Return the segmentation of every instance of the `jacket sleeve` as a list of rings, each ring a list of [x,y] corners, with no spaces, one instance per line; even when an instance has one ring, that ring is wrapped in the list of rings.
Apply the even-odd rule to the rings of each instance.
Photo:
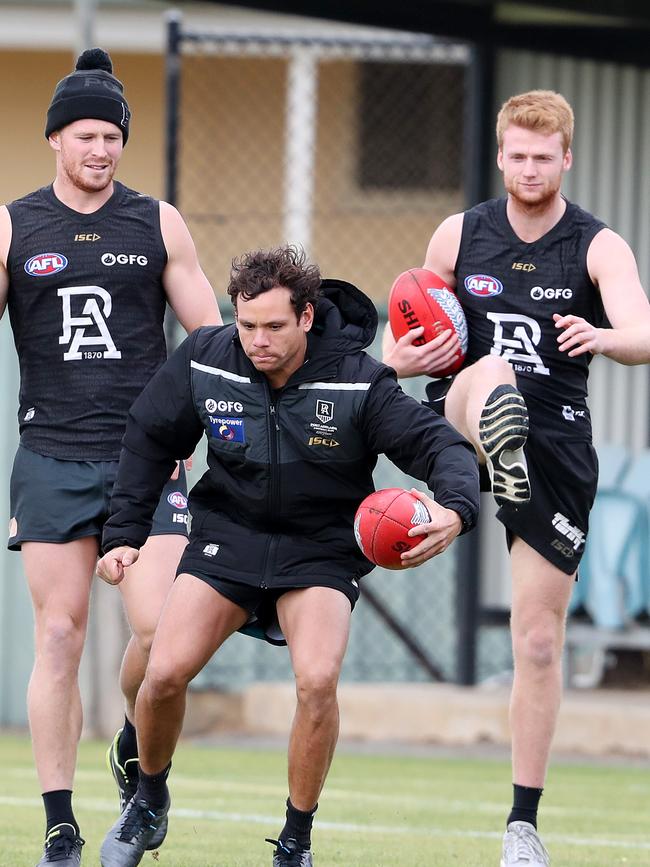
[[[102,542],[103,553],[121,545],[139,548],[144,544],[151,530],[152,519],[163,488],[170,477],[176,460],[187,458],[192,454],[203,432],[201,421],[195,411],[192,395],[190,369],[191,356],[197,332],[193,333],[170,357],[150,381],[133,404],[129,412],[120,457],[117,476],[111,499],[111,514],[104,527]]]
[[[363,408],[362,424],[367,442],[373,451],[384,454],[404,472],[424,482],[433,493],[435,501],[459,514],[463,523],[463,533],[472,528],[477,522],[480,498],[478,463],[474,448],[448,421],[403,392],[396,381],[392,370],[386,367],[373,382]]]

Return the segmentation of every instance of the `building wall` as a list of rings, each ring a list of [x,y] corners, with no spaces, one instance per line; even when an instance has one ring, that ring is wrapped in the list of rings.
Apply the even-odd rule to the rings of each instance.
[[[232,258],[244,250],[304,239],[286,237],[285,195],[288,173],[285,123],[288,59],[275,57],[217,56],[207,50],[182,57],[178,204],[187,219],[207,275],[217,289],[226,283]],[[461,186],[444,190],[371,190],[360,187],[357,170],[360,119],[358,78],[360,64],[351,60],[322,61],[317,66],[313,196],[304,204],[311,213],[311,236],[306,244],[324,274],[344,278],[360,286],[380,304],[385,304],[394,277],[406,268],[421,265],[433,227],[449,213],[463,208]],[[450,106],[450,110],[463,111],[461,106]]]
[[[0,50],[0,78],[3,103],[7,119],[11,118],[11,124],[0,138],[0,202],[7,202],[52,181],[55,173],[54,154],[44,136],[46,114],[56,82],[73,70],[74,61],[69,51],[46,51]],[[124,151],[117,177],[129,186],[158,197],[163,194],[164,170],[164,64],[162,56],[149,54],[127,54],[111,51],[115,74],[124,83],[126,96],[133,113],[128,144]]]

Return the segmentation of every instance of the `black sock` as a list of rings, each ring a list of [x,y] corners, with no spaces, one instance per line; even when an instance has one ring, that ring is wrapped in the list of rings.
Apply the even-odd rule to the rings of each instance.
[[[64,824],[71,825],[74,829],[75,833],[79,834],[79,828],[75,819],[72,808],[72,790],[56,790],[43,793],[42,796],[46,814],[46,838],[51,829],[57,825]],[[62,828],[63,833],[69,832],[72,833],[70,829]]]
[[[539,801],[544,789],[522,786],[513,783],[514,796],[513,794],[513,807],[507,820],[507,824],[516,821],[522,821],[527,822],[537,828],[537,813]]]
[[[138,750],[136,732],[135,728],[125,714],[123,727],[118,740],[118,746],[117,751],[119,764],[125,769],[126,762],[133,759],[137,759],[138,755]]]
[[[145,800],[149,806],[155,811],[163,807],[167,801],[168,795],[168,788],[166,783],[171,767],[171,763],[161,771],[153,775],[146,774],[140,768],[139,777],[139,781],[136,798]]]
[[[285,825],[279,836],[280,841],[286,841],[291,838],[295,839],[300,847],[306,849],[310,849],[311,845],[311,831],[314,815],[318,807],[318,803],[309,811],[301,811],[294,807],[289,798],[286,801],[287,808]]]

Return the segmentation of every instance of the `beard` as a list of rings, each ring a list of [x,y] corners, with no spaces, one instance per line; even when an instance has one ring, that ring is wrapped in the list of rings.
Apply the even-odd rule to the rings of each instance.
[[[62,160],[62,168],[66,176],[73,185],[75,187],[83,192],[88,193],[100,192],[104,190],[111,184],[116,168],[115,164],[111,162],[103,172],[99,173],[92,172],[77,164],[71,162],[64,157]]]
[[[549,206],[555,200],[560,189],[560,180],[556,182],[548,183],[533,191],[527,191],[514,181],[510,181],[505,184],[506,191],[522,210],[532,213],[542,212],[546,210]]]

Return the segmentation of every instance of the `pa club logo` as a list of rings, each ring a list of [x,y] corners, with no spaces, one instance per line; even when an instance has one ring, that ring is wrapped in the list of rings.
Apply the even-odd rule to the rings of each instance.
[[[57,253],[42,253],[32,257],[24,264],[24,269],[27,274],[35,277],[50,276],[64,270],[68,264],[68,260],[63,254]]]
[[[245,431],[244,420],[240,418],[210,416],[209,419],[212,436],[223,441],[241,443],[245,443]]]
[[[170,505],[178,509],[183,509],[187,508],[188,502],[186,497],[179,491],[174,491],[167,496],[167,500]]]
[[[57,295],[62,299],[62,334],[59,338],[59,344],[67,344],[68,348],[63,355],[64,361],[94,358],[121,359],[121,351],[117,349],[107,323],[112,311],[112,299],[109,291],[97,286],[82,286],[80,287],[62,287],[57,290]]]
[[[334,410],[334,406],[333,402],[319,399],[316,403],[316,407],[315,416],[325,425],[333,419]]]
[[[220,545],[215,543],[208,543],[203,549],[203,555],[207,557],[213,557],[219,552]]]
[[[467,291],[473,295],[480,298],[486,298],[498,295],[503,292],[503,285],[498,279],[489,275],[479,274],[475,274],[466,277],[464,281],[464,285]]]

